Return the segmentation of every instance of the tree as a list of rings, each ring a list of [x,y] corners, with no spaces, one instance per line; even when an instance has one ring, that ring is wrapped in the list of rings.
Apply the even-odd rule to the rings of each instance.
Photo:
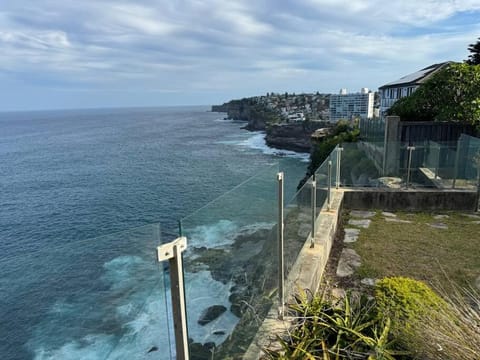
[[[435,74],[417,89],[413,94],[408,97],[403,98],[396,102],[389,110],[389,115],[397,115],[405,120],[412,121],[449,121],[465,123],[475,125],[480,129],[480,65],[469,65],[465,63],[454,63],[449,65]]]
[[[468,50],[469,50],[471,54],[470,53],[469,57],[465,62],[470,65],[479,65],[480,63],[480,39],[479,37],[477,43],[469,45]]]

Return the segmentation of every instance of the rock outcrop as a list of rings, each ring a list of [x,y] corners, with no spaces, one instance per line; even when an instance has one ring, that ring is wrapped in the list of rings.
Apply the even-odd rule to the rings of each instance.
[[[311,148],[311,136],[314,131],[325,126],[324,122],[297,122],[299,123],[272,125],[268,126],[266,130],[266,142],[268,146],[280,149],[290,150],[300,152],[310,152]]]

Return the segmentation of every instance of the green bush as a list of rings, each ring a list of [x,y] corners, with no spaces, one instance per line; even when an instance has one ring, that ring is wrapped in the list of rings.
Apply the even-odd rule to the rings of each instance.
[[[405,336],[411,335],[412,324],[425,316],[434,316],[448,307],[445,301],[426,284],[420,281],[409,278],[401,277],[385,278],[378,282],[375,289],[375,298],[378,310],[381,315],[392,319],[393,325],[392,330],[396,333]]]

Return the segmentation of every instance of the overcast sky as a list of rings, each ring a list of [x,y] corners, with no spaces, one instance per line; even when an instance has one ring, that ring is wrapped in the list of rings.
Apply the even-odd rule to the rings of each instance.
[[[468,57],[468,45],[480,37],[480,0],[250,0],[20,0],[0,0],[0,111],[6,110],[133,106],[154,106],[221,103],[230,99],[273,92],[336,92],[343,87],[354,93],[364,86],[375,90],[381,85],[434,63],[450,60],[461,61]]]

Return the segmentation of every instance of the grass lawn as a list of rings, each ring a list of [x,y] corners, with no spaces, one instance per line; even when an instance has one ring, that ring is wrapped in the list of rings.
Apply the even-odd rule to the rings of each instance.
[[[357,242],[345,245],[354,249],[362,257],[362,264],[357,271],[360,277],[379,278],[390,276],[405,276],[428,282],[437,282],[448,284],[444,273],[454,282],[461,285],[469,284],[474,285],[475,281],[480,275],[480,218],[469,217],[465,214],[450,212],[440,213],[449,217],[434,218],[438,213],[396,213],[396,219],[409,221],[412,223],[388,222],[381,211],[377,211],[368,229],[361,229],[359,237]],[[443,229],[432,227],[428,224],[441,224],[448,226]],[[345,223],[346,228],[355,227]]]

